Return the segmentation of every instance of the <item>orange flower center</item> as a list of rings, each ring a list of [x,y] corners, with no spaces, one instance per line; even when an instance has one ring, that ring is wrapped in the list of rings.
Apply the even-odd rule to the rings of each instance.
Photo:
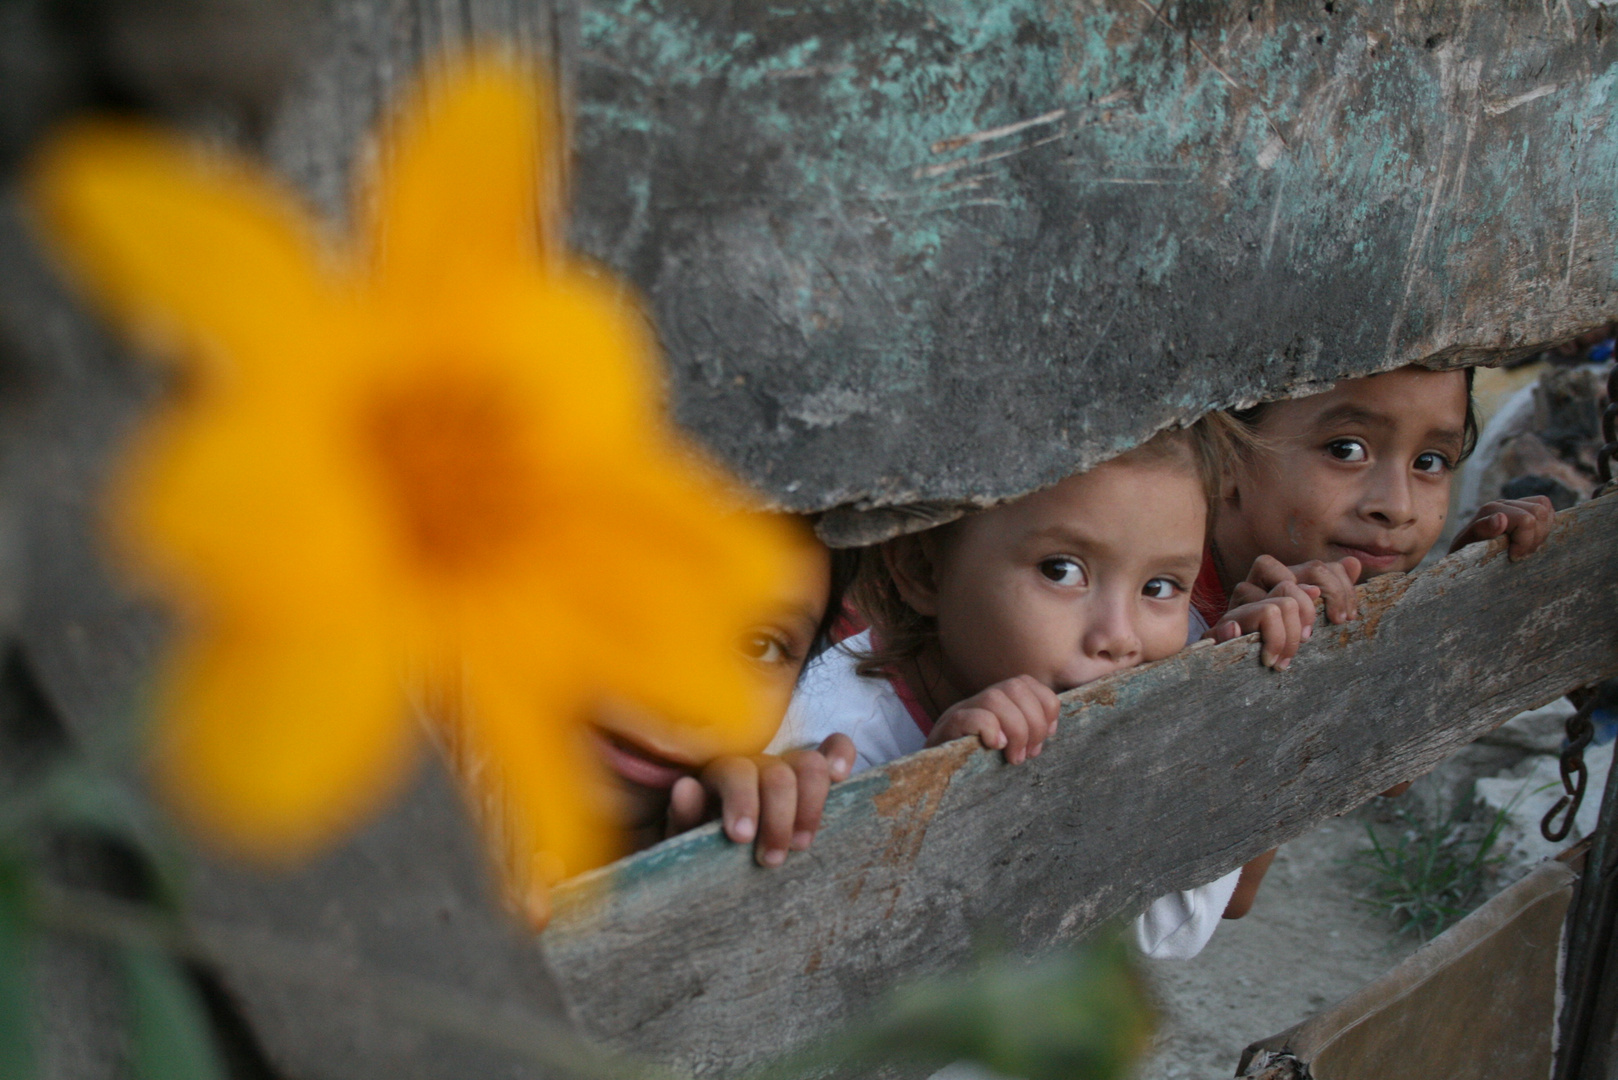
[[[508,553],[526,536],[537,517],[535,470],[523,444],[522,418],[494,385],[446,376],[401,386],[375,399],[366,415],[364,435],[400,518],[407,547],[430,570],[449,574],[479,568]]]

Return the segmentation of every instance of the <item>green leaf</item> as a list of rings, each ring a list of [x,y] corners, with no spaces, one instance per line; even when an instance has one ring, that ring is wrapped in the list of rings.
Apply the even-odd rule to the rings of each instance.
[[[132,1016],[131,1042],[133,1074],[143,1080],[222,1080],[223,1073],[202,1001],[195,988],[172,956],[150,948],[126,947],[121,951]]]
[[[30,973],[31,931],[27,918],[27,890],[23,867],[0,852],[0,1076],[19,1079],[33,1076],[32,1001]]]
[[[52,770],[40,786],[44,813],[54,824],[83,827],[120,839],[145,855],[157,893],[152,901],[171,911],[179,907],[181,859],[150,808],[119,781],[80,762],[66,762]]]
[[[1147,1046],[1154,1020],[1145,984],[1120,936],[1109,933],[1082,947],[1055,952],[1030,962],[1010,954],[989,957],[964,976],[926,980],[902,987],[872,1020],[836,1034],[827,1044],[765,1070],[763,1077],[804,1075],[836,1062],[903,1061],[932,1070],[954,1061],[972,1061],[995,1073],[1032,1080],[1112,1080],[1126,1076]]]

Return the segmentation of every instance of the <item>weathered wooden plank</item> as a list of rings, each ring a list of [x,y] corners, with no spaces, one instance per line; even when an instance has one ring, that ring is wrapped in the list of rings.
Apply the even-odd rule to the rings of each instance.
[[[1229,3],[1131,0],[814,0],[764,4],[677,0],[580,0],[574,238],[646,290],[669,353],[681,419],[783,507],[799,510],[999,499],[1021,493],[1109,457],[1178,417],[1417,360],[1446,363],[1523,351],[1618,316],[1618,128],[1608,125],[1618,84],[1612,15],[1584,4]],[[907,519],[888,515],[865,527],[839,513],[821,526],[834,541],[897,529]]]
[[[1564,513],[1544,550],[1518,563],[1508,562],[1498,546],[1473,546],[1419,574],[1382,577],[1362,588],[1362,618],[1349,626],[1320,630],[1285,674],[1259,667],[1254,640],[1194,647],[1168,660],[1070,692],[1064,699],[1064,725],[1039,759],[1015,768],[967,740],[918,754],[837,787],[813,851],[772,872],[755,869],[748,853],[708,828],[652,849],[579,883],[540,942],[576,1021],[590,1034],[719,1076],[857,1015],[898,977],[947,967],[967,957],[974,933],[987,930],[1028,951],[1082,934],[1112,917],[1132,914],[1157,894],[1209,880],[1433,764],[1510,716],[1618,668],[1618,498],[1608,497]]]

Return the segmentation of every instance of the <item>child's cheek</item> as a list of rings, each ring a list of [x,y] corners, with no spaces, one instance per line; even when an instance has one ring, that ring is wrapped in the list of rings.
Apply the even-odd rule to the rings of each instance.
[[[1289,564],[1303,562],[1313,558],[1324,558],[1325,539],[1320,518],[1314,514],[1302,511],[1295,511],[1288,515],[1285,524],[1287,555],[1282,561]]]
[[[1142,639],[1141,663],[1147,663],[1171,656],[1185,647],[1189,627],[1190,609],[1189,595],[1172,605],[1172,610],[1155,610],[1143,613],[1142,622],[1138,624]]]

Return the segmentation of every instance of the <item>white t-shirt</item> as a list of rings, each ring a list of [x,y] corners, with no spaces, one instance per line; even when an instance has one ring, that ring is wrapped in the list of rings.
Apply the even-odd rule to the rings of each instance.
[[[781,726],[766,752],[773,753],[804,746],[817,746],[832,733],[846,733],[854,742],[857,754],[853,772],[857,773],[924,749],[927,733],[913,716],[887,678],[858,676],[855,654],[869,650],[871,630],[866,630],[828,649],[809,664],[801,676]]]
[[[782,724],[767,752],[773,753],[804,746],[817,746],[829,735],[840,732],[854,740],[857,756],[853,772],[857,773],[925,748],[927,720],[912,713],[888,679],[857,675],[855,654],[870,649],[869,629],[822,653],[805,669]],[[1135,922],[1136,943],[1144,955],[1158,959],[1188,959],[1198,954],[1212,936],[1241,876],[1238,869],[1205,886],[1169,894],[1156,900]]]
[[[1200,640],[1210,627],[1203,615],[1194,606],[1190,609],[1188,622],[1187,645],[1193,644]]]

